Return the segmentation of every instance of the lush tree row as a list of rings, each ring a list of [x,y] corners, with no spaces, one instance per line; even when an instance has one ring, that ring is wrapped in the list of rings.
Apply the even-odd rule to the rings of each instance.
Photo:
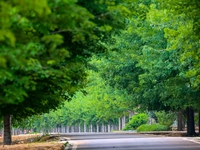
[[[133,17],[129,20],[129,24],[126,29],[119,35],[114,35],[112,40],[114,43],[106,44],[110,50],[108,55],[101,57],[95,57],[92,59],[92,63],[95,68],[107,82],[110,86],[125,90],[132,96],[132,101],[135,105],[145,110],[170,110],[174,111],[185,110],[187,115],[187,130],[189,135],[195,134],[194,125],[194,111],[199,112],[200,105],[199,96],[199,33],[199,21],[198,17],[199,9],[199,1],[180,1],[173,2],[157,1],[147,3],[143,3],[138,0],[132,8],[134,12]],[[189,7],[183,7],[187,5]]]
[[[50,113],[43,114],[40,116],[33,116],[19,122],[17,120],[13,125],[13,127],[18,128],[31,128],[37,131],[42,131],[44,127],[46,130],[62,126],[70,126],[74,125],[78,126],[79,124],[83,125],[85,122],[87,126],[88,125],[93,124],[93,125],[105,123],[109,123],[118,124],[118,118],[124,115],[128,115],[130,111],[132,111],[134,106],[131,101],[131,98],[126,91],[115,89],[108,85],[106,85],[105,81],[94,71],[91,70],[87,72],[88,74],[87,80],[88,82],[87,86],[83,89],[75,93],[69,102],[67,101],[56,110],[50,111]]]

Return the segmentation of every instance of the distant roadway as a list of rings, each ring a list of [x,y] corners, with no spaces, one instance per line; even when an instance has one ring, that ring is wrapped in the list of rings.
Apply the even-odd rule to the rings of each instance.
[[[195,138],[183,137],[167,137],[163,136],[149,135],[133,133],[70,133],[68,134],[62,134],[61,136],[68,139],[69,145],[64,149],[67,150],[200,150],[200,144]]]

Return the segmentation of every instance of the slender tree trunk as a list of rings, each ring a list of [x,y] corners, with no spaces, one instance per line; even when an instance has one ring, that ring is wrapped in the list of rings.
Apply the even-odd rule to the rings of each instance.
[[[85,121],[84,124],[84,132],[87,132],[87,127]]]
[[[73,134],[75,131],[75,125],[73,125],[72,128]]]
[[[192,107],[188,107],[186,108],[187,118],[187,135],[192,136],[196,134],[195,131],[194,116],[194,109],[193,111]]]
[[[104,132],[105,126],[104,128],[104,123],[102,123],[102,132]]]
[[[183,124],[182,115],[182,111],[181,109],[178,113],[178,125],[177,130],[179,131],[183,131]]]
[[[67,133],[71,132],[69,130],[69,126],[67,125],[66,129],[67,127]]]
[[[127,116],[123,115],[122,120],[122,130],[123,130],[126,124],[126,117]]]
[[[96,125],[97,127],[96,133],[97,132],[98,134],[99,130],[99,124]]]
[[[134,111],[133,110],[129,112],[129,122],[131,119],[134,115]]]
[[[121,118],[119,116],[118,120],[119,132],[121,129]]]
[[[110,120],[108,123],[108,131],[109,133],[111,129],[110,128]]]
[[[64,133],[64,128],[65,127],[61,126],[61,133]]]
[[[80,134],[81,130],[81,123],[79,121],[78,127],[78,131]]]
[[[93,132],[93,125],[91,123],[90,128],[90,132]]]
[[[5,115],[4,118],[4,128],[3,143],[5,145],[11,145],[12,141],[11,136],[11,116],[9,115]]]

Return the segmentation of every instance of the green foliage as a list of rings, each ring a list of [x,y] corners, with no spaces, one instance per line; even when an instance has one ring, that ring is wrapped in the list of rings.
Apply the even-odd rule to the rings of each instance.
[[[1,103],[15,103],[27,102],[18,106],[25,108],[30,112],[42,112],[32,107],[34,103],[36,107],[48,104],[48,100],[51,99],[51,105],[57,106],[58,100],[60,103],[64,97],[66,99],[78,89],[80,89],[85,83],[85,88],[74,95],[70,103],[66,102],[59,110],[50,112],[49,116],[45,114],[52,124],[73,124],[79,122],[97,122],[114,120],[125,112],[129,111],[136,107],[142,110],[158,110],[174,111],[178,109],[183,109],[189,106],[199,110],[200,106],[199,95],[200,72],[199,45],[199,6],[200,4],[198,0],[189,1],[189,0],[166,1],[160,0],[136,0],[132,1],[128,0],[100,1],[96,0],[90,1],[78,0],[77,3],[74,1],[44,1],[40,7],[35,8],[29,5],[30,9],[35,13],[29,14],[24,4],[19,2],[11,3],[1,2],[1,18],[6,18],[2,23],[1,33],[0,37],[2,53],[0,53],[0,70],[1,96]],[[171,125],[174,119],[172,115],[159,112],[158,116],[160,124]],[[98,50],[98,55],[93,55],[88,61],[86,73],[83,58]],[[13,109],[17,106],[5,107],[5,111],[9,108]],[[18,8],[13,5],[20,3]],[[11,16],[19,16],[20,13],[20,19]],[[32,6],[38,6],[37,2]],[[87,80],[84,80],[87,72]],[[70,7],[65,10],[65,6]],[[16,51],[12,51],[14,46]],[[32,2],[26,2],[27,5]]]
[[[148,121],[148,117],[146,113],[141,113],[143,114],[137,114],[133,116],[129,122],[130,123],[127,123],[123,130],[136,130],[136,128],[143,124],[146,124]]]
[[[69,67],[66,60],[74,57],[70,57],[70,50],[68,50],[63,46],[64,36],[53,32],[64,28],[73,31],[76,25],[71,26],[64,21],[71,22],[70,20],[81,22],[73,18],[60,19],[65,16],[66,11],[72,11],[81,9],[82,13],[83,8],[75,4],[75,2],[70,3],[72,9],[63,9],[64,12],[60,12],[62,9],[57,10],[56,7],[69,5],[67,1],[63,2],[59,1],[50,2],[46,0],[30,2],[23,0],[21,1],[0,1],[0,13],[1,18],[0,25],[1,23],[0,32],[0,56],[1,60],[0,75],[0,91],[1,89],[0,98],[0,106],[1,110],[0,115],[11,114],[16,118],[20,118],[35,114],[39,114],[43,112],[47,112],[51,109],[55,109],[63,100],[68,99],[65,93],[71,94],[79,88],[85,75],[79,61],[76,61],[77,66],[79,66],[79,71],[78,73],[74,66]],[[84,12],[85,18],[82,23],[92,18],[92,16],[86,9]],[[83,30],[90,32],[88,28]],[[2,18],[6,18],[6,20],[2,20]]]
[[[64,147],[67,147],[69,144],[68,140],[66,143],[65,141],[64,145],[63,143]]]
[[[165,125],[155,124],[150,124],[152,125],[146,124],[144,124],[140,126],[136,129],[138,132],[154,131],[168,131],[169,128]]]
[[[101,73],[103,78],[111,85],[119,89],[125,89],[132,97],[132,103],[140,106],[141,109],[156,110],[175,110],[181,108],[185,108],[188,106],[194,106],[197,110],[199,105],[198,96],[199,91],[198,80],[198,72],[199,68],[194,68],[199,62],[198,58],[193,56],[198,56],[198,48],[199,38],[195,33],[193,26],[194,22],[198,22],[195,16],[191,15],[185,7],[180,7],[178,6],[187,4],[191,6],[189,9],[193,8],[195,12],[191,13],[195,14],[200,11],[197,7],[200,3],[194,0],[191,4],[189,1],[184,2],[181,0],[178,2],[171,3],[158,1],[150,1],[146,2],[138,1],[134,1],[132,6],[141,6],[137,8],[134,8],[133,18],[128,20],[127,30],[125,30],[119,35],[114,35],[112,41],[106,45],[110,51],[107,56],[99,58],[99,63],[94,64],[99,72]],[[137,12],[142,12],[142,15],[141,15]],[[103,64],[102,68],[98,67]],[[188,42],[184,43],[186,39]],[[188,45],[185,43],[191,43]]]
[[[176,113],[172,112],[158,111],[160,112],[155,112],[158,122],[160,125],[164,125],[168,127],[169,129],[170,127],[174,122],[176,119]]]
[[[12,114],[17,119],[18,116],[23,117],[49,111],[49,109],[54,109],[76,91],[84,85],[85,73],[85,59],[83,59],[86,55],[85,50],[88,53],[94,49],[100,50],[99,47],[92,44],[103,35],[110,34],[112,30],[121,28],[113,25],[108,25],[110,19],[106,18],[98,21],[95,16],[97,11],[99,16],[102,13],[117,12],[122,10],[118,9],[113,10],[107,8],[111,5],[108,3],[102,4],[106,7],[102,9],[97,3],[90,13],[88,7],[94,2],[92,1],[83,4],[82,2],[73,0],[67,1],[54,0],[56,1],[46,0],[30,2],[25,0],[17,1],[3,1],[0,2],[0,26],[0,82],[1,86],[0,101],[1,115],[8,114]],[[121,3],[114,3],[113,7],[118,5]],[[114,17],[114,13],[108,16]],[[103,24],[106,20],[107,25]],[[89,48],[92,46],[97,48]],[[101,30],[105,27],[104,31]]]
[[[15,127],[24,126],[27,128],[31,127],[40,131],[44,129],[50,129],[58,126],[75,125],[81,124],[82,127],[83,123],[96,125],[97,123],[108,122],[117,122],[118,118],[127,113],[128,111],[133,109],[130,104],[131,97],[124,91],[122,90],[115,89],[105,83],[101,77],[95,72],[89,69],[87,72],[88,75],[87,80],[88,84],[85,88],[81,90],[76,92],[69,102],[65,101],[56,111],[51,111],[47,114],[43,114],[40,116],[33,116],[22,121],[18,122],[14,125]]]

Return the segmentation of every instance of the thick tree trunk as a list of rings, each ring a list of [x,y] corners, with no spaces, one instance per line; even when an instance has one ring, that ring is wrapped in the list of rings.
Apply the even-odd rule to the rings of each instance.
[[[198,126],[199,130],[199,136],[200,134],[200,113],[199,111],[198,121],[198,125],[199,127]]]
[[[12,142],[11,137],[11,116],[9,115],[5,115],[4,118],[4,128],[3,143],[5,145],[11,145]]]
[[[192,107],[188,107],[186,108],[187,118],[187,135],[192,136],[196,134],[195,131],[194,116],[194,111]]]
[[[178,113],[178,123],[177,130],[179,131],[183,131],[183,122],[182,115],[182,111],[181,109]]]

